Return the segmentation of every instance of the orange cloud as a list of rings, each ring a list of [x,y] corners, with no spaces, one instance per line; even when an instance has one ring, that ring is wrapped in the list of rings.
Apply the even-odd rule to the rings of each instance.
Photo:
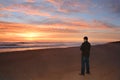
[[[4,22],[0,22],[0,40],[3,41],[23,41],[21,40],[26,41],[55,41],[53,40],[58,41],[75,41],[79,42],[83,36],[87,35],[88,36],[92,38],[91,40],[100,40],[104,38],[106,40],[112,40],[113,37],[114,39],[115,40],[120,38],[117,38],[119,33],[120,33],[120,32],[117,32],[117,34],[114,27],[114,29],[104,23],[104,24],[98,20],[96,24],[93,20],[93,23],[88,23],[84,21],[82,23],[82,21],[80,22],[72,22],[73,25],[69,26],[67,24],[69,23],[65,24],[57,24],[47,25],[43,24],[39,25],[26,24],[16,23]],[[98,28],[95,27],[99,26],[98,27]],[[82,25],[80,26],[77,25]],[[92,26],[93,25],[95,26]],[[114,36],[115,35],[117,36]]]
[[[18,41],[22,41],[20,40],[27,41],[31,41],[29,40],[38,41],[43,41],[41,40],[49,41],[49,39],[52,40],[57,40],[57,38],[55,38],[55,36],[51,36],[54,34],[56,34],[56,37],[59,35],[61,34],[64,35],[66,34],[67,37],[67,34],[71,33],[75,33],[78,31],[74,30],[65,28],[66,29],[62,28],[59,28],[50,26],[42,25],[38,25],[24,24],[16,23],[4,22],[0,22],[0,40],[7,41],[5,40],[16,41],[14,40]],[[3,35],[4,33],[4,37]],[[46,39],[48,40],[45,40]]]

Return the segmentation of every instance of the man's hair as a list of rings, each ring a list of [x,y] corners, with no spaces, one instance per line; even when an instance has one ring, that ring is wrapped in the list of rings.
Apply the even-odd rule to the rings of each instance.
[[[86,36],[83,38],[86,40],[88,40],[88,37]]]

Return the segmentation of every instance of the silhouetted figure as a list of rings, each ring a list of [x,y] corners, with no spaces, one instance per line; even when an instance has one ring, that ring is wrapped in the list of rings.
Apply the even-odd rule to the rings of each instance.
[[[85,75],[85,70],[86,68],[86,73],[89,74],[90,74],[90,68],[89,61],[90,51],[91,45],[88,41],[88,37],[86,35],[84,38],[84,41],[80,47],[81,52],[82,52],[81,65],[81,75]]]

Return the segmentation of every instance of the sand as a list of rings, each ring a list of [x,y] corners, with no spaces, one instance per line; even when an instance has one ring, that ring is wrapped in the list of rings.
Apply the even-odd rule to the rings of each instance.
[[[48,49],[38,50],[20,51],[12,52],[0,53],[0,80],[120,80],[120,43],[110,43],[108,44],[92,46],[91,52],[90,61],[91,74],[89,75],[87,74],[84,76],[79,75],[81,66],[81,54],[79,48],[80,47],[64,48]]]

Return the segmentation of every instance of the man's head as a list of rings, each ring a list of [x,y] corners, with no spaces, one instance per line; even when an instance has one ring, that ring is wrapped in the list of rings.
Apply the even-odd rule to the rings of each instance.
[[[86,35],[84,38],[84,41],[88,41],[88,37]]]

